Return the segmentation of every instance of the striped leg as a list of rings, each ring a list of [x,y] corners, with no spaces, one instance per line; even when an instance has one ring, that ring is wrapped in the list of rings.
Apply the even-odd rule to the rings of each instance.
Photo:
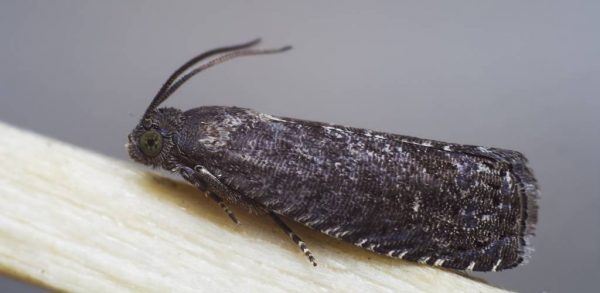
[[[315,259],[310,251],[306,246],[306,245],[299,236],[297,236],[279,217],[279,216],[272,212],[269,213],[273,219],[279,226],[291,239],[293,241],[298,245],[308,259],[313,265],[313,266],[317,266]]]
[[[235,224],[239,224],[240,223],[235,215],[226,205],[222,199],[217,195],[212,192],[208,192],[209,197],[215,201],[223,210],[230,218]]]

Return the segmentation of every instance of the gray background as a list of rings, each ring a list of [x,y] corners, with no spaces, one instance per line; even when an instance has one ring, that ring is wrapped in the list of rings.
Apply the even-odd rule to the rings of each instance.
[[[192,55],[212,47],[237,43],[261,36],[265,47],[293,44],[294,50],[282,55],[241,59],[206,71],[184,87],[167,103],[184,109],[201,105],[236,105],[272,114],[329,122],[447,141],[516,149],[527,155],[541,185],[540,216],[533,259],[528,265],[504,272],[477,274],[499,286],[525,292],[595,291],[600,273],[600,161],[598,153],[600,142],[599,1],[396,1],[168,1],[0,1],[0,120],[124,160],[126,136],[168,74]],[[0,291],[30,290],[6,280],[0,283]]]

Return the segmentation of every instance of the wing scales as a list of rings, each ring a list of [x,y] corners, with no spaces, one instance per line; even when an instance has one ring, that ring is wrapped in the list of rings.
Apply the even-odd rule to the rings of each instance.
[[[245,109],[220,107],[207,108],[203,120],[192,122],[200,124],[202,133],[216,133],[212,140],[221,144],[219,148],[207,148],[199,152],[206,167],[229,187],[275,213],[288,217],[331,236],[347,241],[379,253],[451,268],[480,270],[505,269],[516,265],[523,260],[525,240],[535,223],[535,209],[527,209],[527,204],[531,208],[537,194],[537,187],[522,155],[513,151],[453,144],[367,130],[266,115]]]

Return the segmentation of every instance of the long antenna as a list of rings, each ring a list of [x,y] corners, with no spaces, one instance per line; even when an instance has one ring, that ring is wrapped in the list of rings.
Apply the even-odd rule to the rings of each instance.
[[[192,77],[202,71],[209,68],[235,58],[237,57],[246,56],[257,55],[270,54],[283,52],[291,49],[291,46],[286,46],[281,48],[275,49],[256,49],[240,50],[232,52],[225,54],[202,65],[192,70],[180,78],[175,82],[172,85],[164,94],[164,99],[168,98],[172,93],[176,91],[179,87]]]
[[[171,74],[155,96],[146,111],[144,117],[159,106],[163,102],[184,83],[196,74],[206,69],[236,57],[252,55],[257,55],[277,53],[289,50],[292,46],[288,46],[277,49],[267,49],[255,50],[247,49],[259,43],[261,39],[255,39],[253,41],[237,45],[217,48],[203,53],[194,57],[184,64]],[[220,54],[225,54],[202,65],[181,76],[184,72],[198,63],[215,55],[219,55]]]

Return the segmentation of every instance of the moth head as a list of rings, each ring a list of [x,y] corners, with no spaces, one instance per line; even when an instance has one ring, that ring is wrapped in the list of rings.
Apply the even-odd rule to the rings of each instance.
[[[162,108],[151,112],[146,115],[128,136],[129,141],[127,145],[129,155],[133,160],[143,164],[155,167],[168,165],[173,157],[172,152],[178,129],[180,129],[182,122],[182,111],[172,108]]]

